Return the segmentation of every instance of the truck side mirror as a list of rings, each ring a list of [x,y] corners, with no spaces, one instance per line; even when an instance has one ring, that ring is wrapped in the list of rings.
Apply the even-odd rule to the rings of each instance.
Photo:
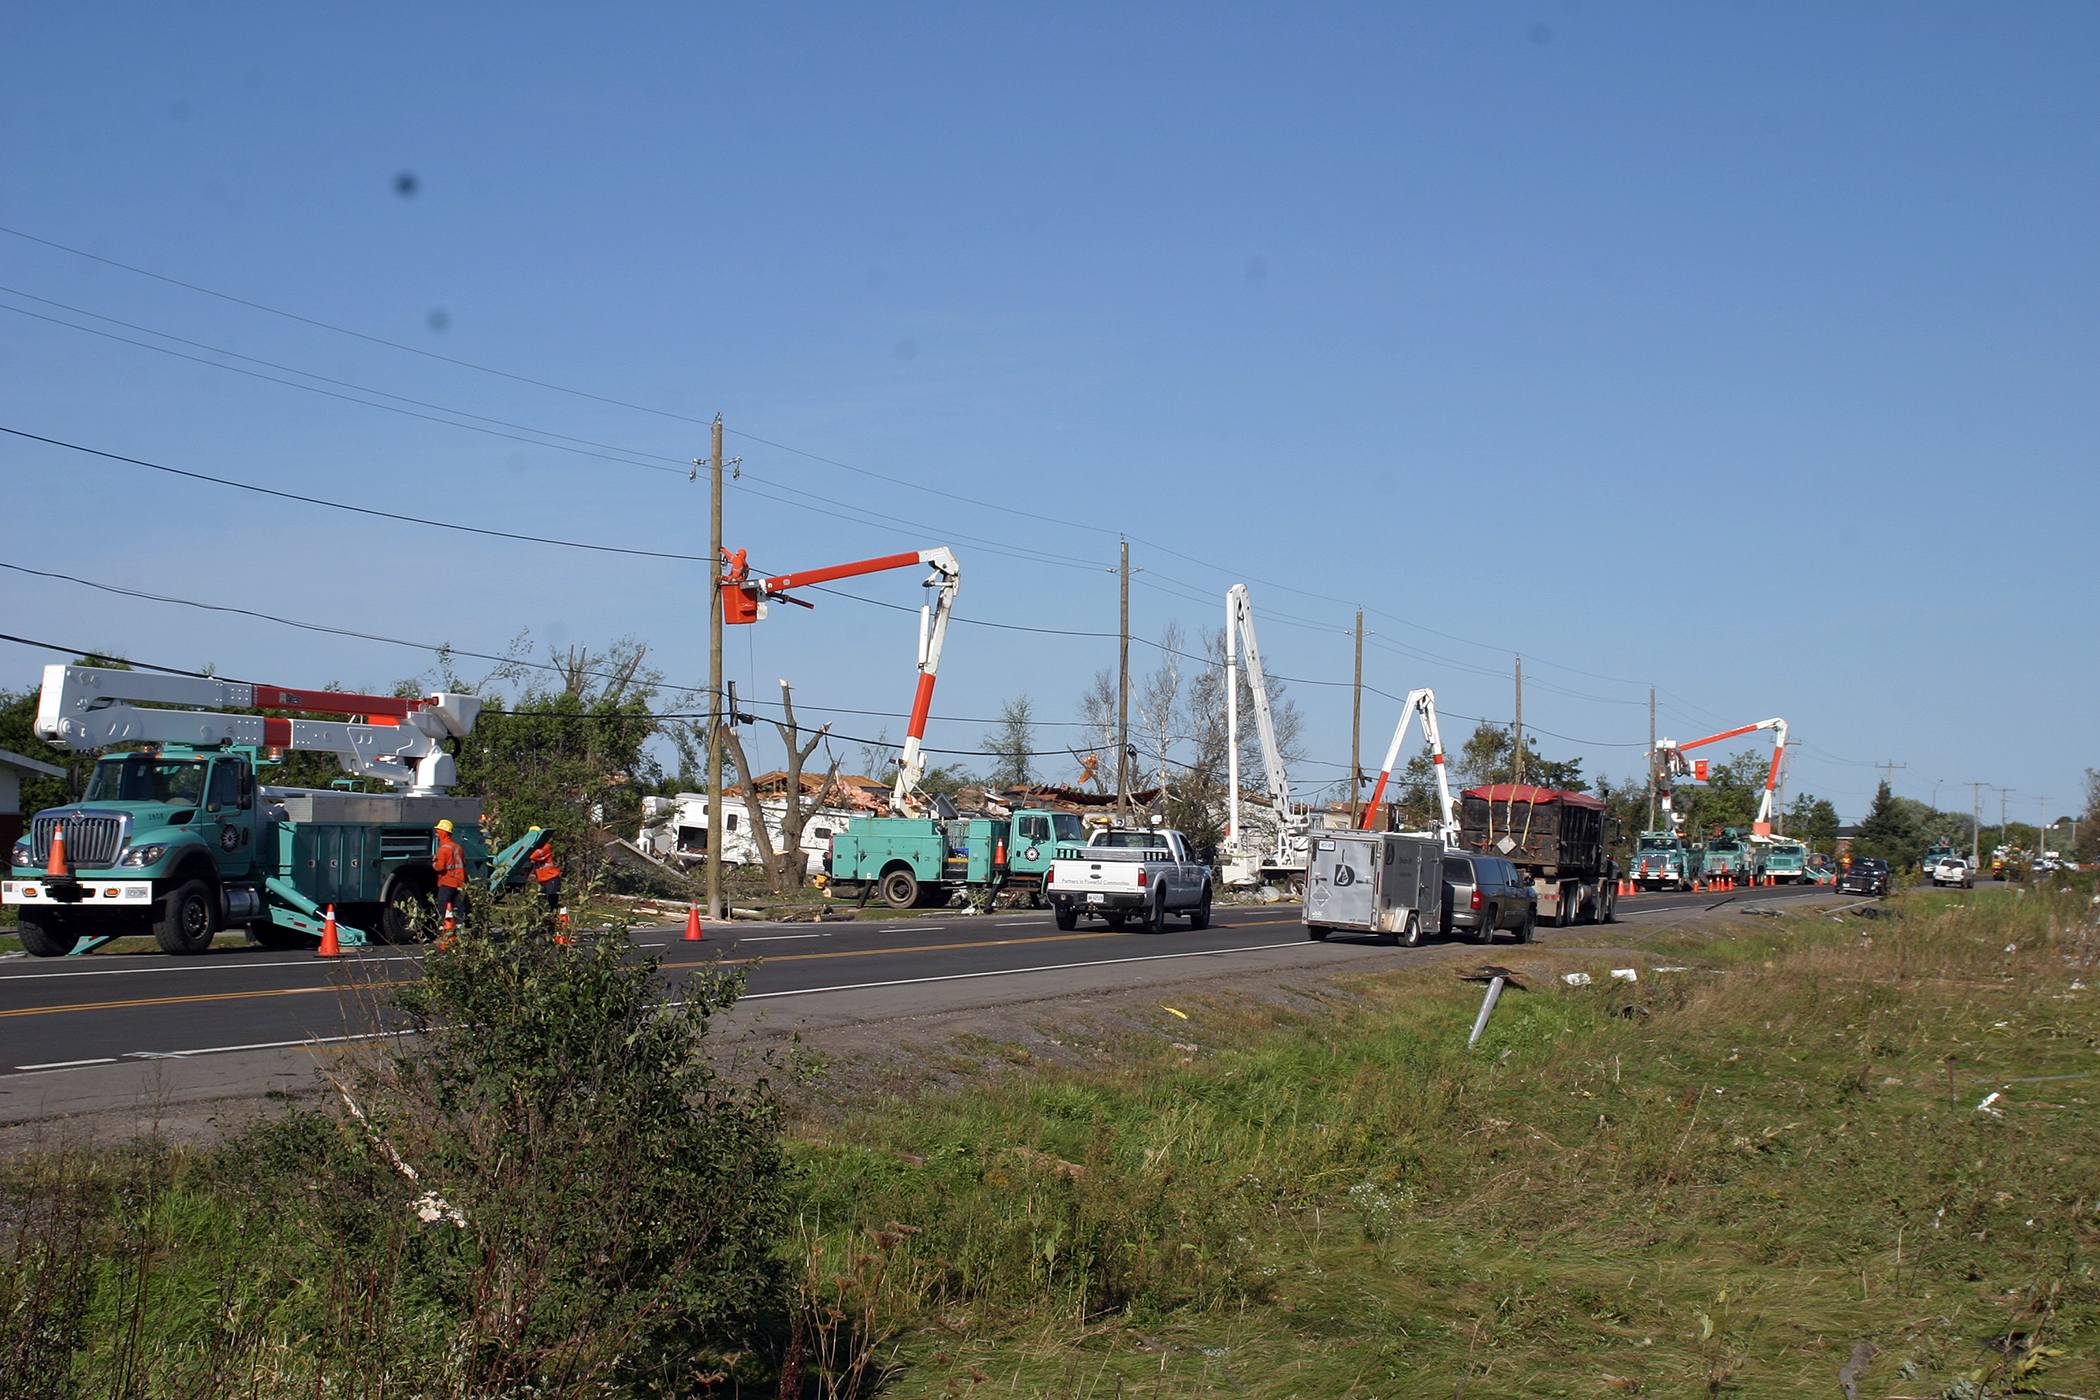
[[[255,776],[252,770],[245,767],[240,771],[238,805],[241,810],[245,811],[253,809],[255,796]]]

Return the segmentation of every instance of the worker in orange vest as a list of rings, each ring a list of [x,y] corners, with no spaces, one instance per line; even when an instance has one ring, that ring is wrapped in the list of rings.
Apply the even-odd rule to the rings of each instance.
[[[551,849],[552,839],[550,835],[529,852],[528,858],[533,876],[539,885],[549,911],[553,912],[559,909],[559,893],[563,876],[560,868],[554,862]]]
[[[463,851],[453,834],[453,823],[448,819],[436,823],[436,848],[431,861],[437,875],[437,916],[441,924],[448,912],[457,906],[457,918],[463,923],[466,912],[464,892],[466,880],[466,864]]]

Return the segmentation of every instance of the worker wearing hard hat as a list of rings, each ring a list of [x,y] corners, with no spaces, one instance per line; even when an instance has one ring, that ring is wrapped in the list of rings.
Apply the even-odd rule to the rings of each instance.
[[[537,882],[550,913],[559,909],[559,896],[563,875],[552,855],[552,835],[546,837],[530,851],[528,857],[533,877]]]
[[[466,878],[466,864],[463,851],[453,834],[453,822],[441,819],[436,825],[436,846],[432,859],[437,881],[437,916],[441,922],[457,905],[458,917],[463,920],[466,912],[464,893]]]

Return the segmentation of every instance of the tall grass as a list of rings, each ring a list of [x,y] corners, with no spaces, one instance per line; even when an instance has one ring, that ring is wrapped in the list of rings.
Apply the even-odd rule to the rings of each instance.
[[[1506,996],[1479,1048],[1464,1048],[1479,989],[1438,975],[1366,977],[1324,1012],[1216,999],[1150,1035],[1104,1034],[1093,1067],[1009,1074],[959,1094],[899,1098],[808,1128],[802,1212],[828,1229],[879,1218],[920,1228],[903,1247],[927,1272],[914,1306],[898,1313],[899,1393],[1111,1395],[1140,1381],[1171,1394],[1555,1394],[1574,1388],[1760,1390],[1801,1380],[1827,1388],[1858,1339],[1983,1387],[2007,1382],[2018,1367],[2085,1366],[2035,1349],[2092,1337],[2098,1077],[2012,1086],[2001,1118],[1975,1106],[2004,1081],[2100,1071],[2093,993],[2077,991],[2097,950],[2084,896],[1982,894],[1963,900],[1915,894],[1882,920],[1793,920],[1677,939],[1664,960],[1687,968],[1618,983],[1599,954],[1588,987],[1558,981],[1568,956],[1509,951],[1532,990]]]

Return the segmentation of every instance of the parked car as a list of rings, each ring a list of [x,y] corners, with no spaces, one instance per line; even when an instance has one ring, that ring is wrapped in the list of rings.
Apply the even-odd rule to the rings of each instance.
[[[1890,869],[1888,863],[1878,858],[1854,857],[1846,869],[1841,872],[1836,882],[1836,892],[1841,893],[1854,893],[1878,896],[1887,895],[1890,887]]]
[[[1970,889],[1973,885],[1973,870],[1965,858],[1948,856],[1941,858],[1928,869],[1932,884],[1937,887],[1950,885]]]
[[[1537,897],[1531,879],[1506,859],[1494,856],[1452,853],[1443,857],[1443,932],[1464,932],[1470,941],[1481,943],[1491,942],[1497,930],[1510,930],[1520,944],[1533,941],[1537,915]]]

